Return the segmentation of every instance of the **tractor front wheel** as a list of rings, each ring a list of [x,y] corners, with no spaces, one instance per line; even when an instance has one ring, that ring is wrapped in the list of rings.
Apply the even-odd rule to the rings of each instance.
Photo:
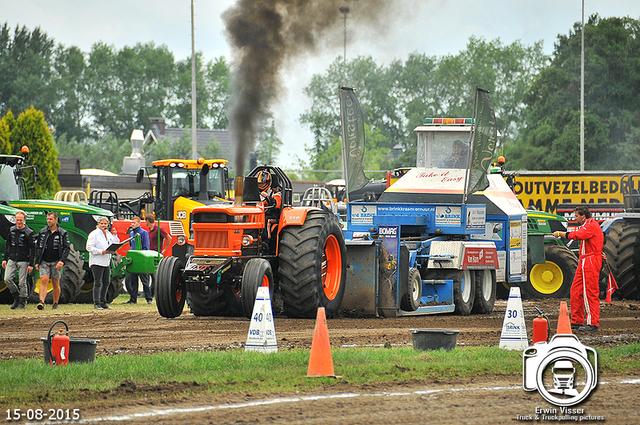
[[[279,273],[284,312],[290,317],[305,318],[316,318],[318,307],[324,307],[327,317],[334,316],[339,310],[345,291],[346,263],[346,248],[344,238],[340,224],[333,214],[322,211],[309,211],[303,226],[287,226],[281,230],[279,246]]]
[[[266,259],[258,258],[253,258],[247,262],[243,274],[241,290],[241,296],[243,311],[246,317],[251,318],[256,297],[259,287],[264,286],[269,287],[270,295],[274,287],[273,283],[274,279],[271,264]]]
[[[182,262],[176,257],[165,257],[160,262],[157,270],[156,279],[156,302],[158,311],[161,316],[169,318],[174,318],[180,316],[183,311],[186,295],[182,288],[181,281],[181,274],[183,267]]]

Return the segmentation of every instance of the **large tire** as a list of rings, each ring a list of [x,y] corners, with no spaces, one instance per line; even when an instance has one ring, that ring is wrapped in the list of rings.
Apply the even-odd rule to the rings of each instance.
[[[165,257],[160,262],[157,270],[156,279],[156,302],[158,311],[161,316],[168,318],[174,318],[180,316],[184,308],[184,304],[186,299],[186,294],[181,283],[181,273],[184,266],[178,257]]]
[[[466,316],[470,315],[472,311],[475,299],[475,273],[470,270],[462,270],[455,273],[453,277],[454,283],[454,299],[455,309],[454,313],[459,315]]]
[[[483,269],[485,270],[477,270],[475,273],[475,298],[472,313],[487,314],[493,311],[497,295],[496,270]]]
[[[290,317],[303,318],[316,318],[318,307],[324,307],[327,317],[331,317],[338,313],[345,291],[346,263],[346,248],[340,223],[333,214],[322,211],[309,211],[303,226],[288,226],[281,230],[279,246],[279,282],[282,296],[284,312]]]
[[[531,299],[558,298],[566,298],[569,296],[572,283],[577,268],[578,262],[577,258],[566,246],[553,243],[547,243],[544,247],[546,263],[532,266],[530,256],[528,259],[528,267],[529,273],[528,280],[522,286],[523,297]]]
[[[253,258],[246,263],[243,274],[241,290],[241,299],[244,315],[249,318],[251,318],[258,290],[260,286],[268,285],[271,294],[274,287],[274,279],[271,264],[266,259],[258,258]]]
[[[403,293],[401,297],[401,309],[405,311],[415,311],[419,308],[422,296],[422,282],[419,270],[415,268],[410,268],[408,274],[408,278],[404,285]]]
[[[616,299],[630,299],[634,300],[640,298],[640,284],[638,280],[638,273],[640,270],[640,224],[631,222],[624,220],[616,220],[610,225],[608,234],[605,238],[605,242],[604,251],[607,257],[607,261],[617,283],[619,289],[613,294]]]
[[[64,266],[62,270],[62,274],[60,280],[60,289],[61,291],[58,303],[65,304],[75,302],[77,297],[80,293],[83,285],[86,272],[84,269],[84,261],[79,252],[74,249],[72,244],[71,249]],[[39,303],[40,280],[38,280],[28,298],[29,303]],[[45,299],[45,303],[53,304],[53,296],[52,291],[49,291]]]

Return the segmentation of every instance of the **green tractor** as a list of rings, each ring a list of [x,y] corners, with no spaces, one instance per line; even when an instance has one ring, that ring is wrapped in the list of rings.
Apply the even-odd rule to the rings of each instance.
[[[543,298],[565,298],[569,296],[571,286],[578,264],[578,260],[574,253],[561,240],[550,236],[555,231],[567,232],[568,224],[567,219],[560,215],[527,209],[527,227],[528,237],[527,262],[528,280],[520,285],[523,297],[532,299]],[[505,171],[503,167],[505,158],[500,157],[497,163],[492,165],[489,172],[493,174],[501,174],[509,186],[513,189],[514,178],[516,173]],[[499,298],[508,298],[509,288],[499,285],[497,292]],[[540,244],[544,244],[541,248]]]
[[[0,155],[0,250],[4,252],[9,228],[15,224],[14,214],[18,210],[26,211],[27,225],[37,233],[46,225],[46,213],[52,211],[57,212],[59,217],[59,225],[67,231],[72,249],[67,261],[64,267],[60,281],[61,289],[60,303],[68,303],[73,302],[83,286],[88,282],[92,283],[93,278],[88,266],[88,253],[85,249],[88,235],[96,226],[98,217],[105,216],[111,219],[114,213],[106,210],[79,203],[42,200],[26,200],[26,187],[22,174],[26,160],[25,156],[7,155]],[[34,270],[29,280],[30,290],[29,302],[37,302],[39,295],[39,274]],[[12,303],[12,298],[4,281],[4,269],[0,269],[0,303]],[[110,301],[117,296],[122,286],[121,277],[119,282],[113,282],[109,292]],[[47,301],[52,303],[51,286],[48,290]]]
[[[577,257],[562,241],[551,236],[554,231],[567,231],[568,222],[565,218],[555,214],[538,211],[527,210],[527,217],[528,245],[544,243],[544,257],[536,258],[535,253],[543,250],[528,249],[527,261],[528,275],[528,281],[520,285],[524,298],[568,298],[574,275],[578,265]]]

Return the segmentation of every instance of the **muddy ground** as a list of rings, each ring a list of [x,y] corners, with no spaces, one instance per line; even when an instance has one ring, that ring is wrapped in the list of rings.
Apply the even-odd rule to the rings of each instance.
[[[185,399],[172,395],[190,384],[175,383],[149,389],[126,381],[117,392],[145,392],[144,401],[137,400],[128,404],[110,405],[106,396],[82,404],[82,418],[87,419],[139,413],[142,417],[110,418],[105,422],[136,423],[401,423],[499,423],[517,420],[517,415],[535,414],[536,407],[552,408],[536,392],[527,393],[522,390],[520,379],[502,380],[480,377],[472,382],[417,382],[371,385],[363,387],[341,383],[328,389],[320,399],[305,399],[295,394],[245,394],[223,399],[201,396]],[[179,351],[240,349],[246,340],[250,322],[243,318],[196,318],[187,310],[178,318],[166,319],[159,316],[153,304],[124,305],[121,297],[115,300],[110,311],[62,305],[56,312],[49,307],[39,312],[32,304],[22,311],[10,311],[8,305],[0,305],[0,359],[43,358],[43,346],[41,340],[55,320],[63,320],[69,325],[71,337],[87,337],[99,339],[97,355],[104,356]],[[498,346],[507,302],[499,300],[493,313],[466,317],[447,315],[393,318],[338,317],[327,321],[331,346],[406,346],[412,343],[411,328],[458,329],[457,346]],[[601,330],[594,334],[579,334],[581,341],[590,347],[606,347],[640,341],[640,301],[614,300],[612,305],[601,303]],[[607,423],[628,423],[625,412],[636,414],[635,407],[640,399],[640,384],[623,382],[640,376],[640,370],[637,376],[599,376],[602,383],[584,404],[586,414],[605,417]],[[278,346],[281,350],[291,348],[310,348],[315,321],[275,317]],[[556,330],[560,300],[522,301],[530,340],[536,305],[549,317],[552,331]],[[345,394],[339,398],[322,398],[333,392]],[[197,412],[177,410],[200,406]],[[262,401],[255,406],[248,402]]]

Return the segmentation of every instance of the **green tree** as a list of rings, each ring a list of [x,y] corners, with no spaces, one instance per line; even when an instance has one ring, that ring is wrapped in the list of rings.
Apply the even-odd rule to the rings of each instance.
[[[90,136],[89,130],[86,121],[89,115],[89,111],[86,101],[86,70],[87,66],[84,54],[78,47],[65,48],[60,44],[55,50],[51,86],[55,93],[57,103],[50,117],[50,121],[54,128],[56,135],[64,135],[70,139],[74,138],[81,141]]]
[[[371,137],[367,136],[364,169],[391,169],[397,167],[415,165],[415,137],[412,131],[427,117],[468,117],[472,116],[473,100],[476,86],[490,90],[502,140],[509,141],[517,137],[523,126],[523,100],[532,78],[545,64],[548,58],[543,54],[541,42],[528,47],[518,42],[506,46],[498,39],[492,41],[471,37],[466,49],[455,55],[448,55],[440,58],[414,53],[405,61],[394,61],[387,67],[378,66],[372,58],[356,58],[347,63],[347,85],[356,89]],[[308,150],[313,169],[334,169],[340,164],[334,144],[340,142],[341,130],[339,112],[338,87],[343,78],[342,60],[338,57],[323,75],[314,75],[305,92],[312,102],[312,107],[301,116],[301,122],[309,127],[314,135],[314,143]],[[389,153],[400,147],[402,152],[398,157]]]
[[[258,136],[258,143],[256,148],[257,160],[259,164],[275,164],[281,148],[282,142],[277,135],[273,118],[271,121],[271,125],[266,125]]]
[[[223,159],[227,157],[227,156],[223,154],[220,144],[214,139],[208,143],[204,148],[199,151],[200,156],[206,159]]]
[[[34,183],[33,170],[26,170],[24,176],[28,186],[30,195],[36,198],[47,197],[52,197],[54,193],[61,188],[57,178],[60,165],[57,159],[57,151],[47,124],[43,112],[32,107],[19,115],[16,121],[14,129],[11,133],[11,142],[13,146],[14,152],[21,147],[27,145],[30,151],[28,165],[36,165],[38,176]]]
[[[205,76],[205,85],[209,98],[209,102],[207,106],[207,118],[205,121],[210,128],[219,129],[226,129],[229,123],[226,113],[231,94],[230,89],[231,71],[224,57],[220,57],[208,63]]]
[[[22,111],[27,109],[32,105],[49,115],[53,109],[56,100],[52,89],[49,84],[51,80],[51,58],[55,42],[38,28],[30,32],[26,27],[16,26],[12,37],[7,22],[0,29],[0,115],[6,114],[9,109],[16,111]]]
[[[148,152],[147,157],[152,161],[171,158],[191,158],[192,153],[191,138],[191,134],[190,130],[184,130],[182,136],[176,140],[170,137],[159,141],[157,145],[153,146]]]
[[[107,133],[95,139],[85,139],[83,142],[76,139],[67,140],[65,133],[56,138],[56,144],[59,156],[68,157],[80,157],[82,168],[95,168],[110,171],[116,174],[122,172],[123,158],[131,154],[131,145],[130,140],[120,139],[116,138],[113,134]]]
[[[10,109],[0,120],[0,154],[9,154],[9,155],[13,153],[13,149],[11,141],[11,134],[15,126],[16,121],[14,115]]]
[[[640,21],[629,18],[601,18],[597,15],[592,15],[584,27],[585,53],[585,170],[637,169],[640,159],[640,153],[637,149],[640,124],[640,37]],[[581,25],[576,23],[568,35],[559,35],[551,63],[536,79],[524,100],[526,105],[526,127],[518,141],[506,147],[509,169],[540,169],[575,170],[580,168],[580,73]]]
[[[191,58],[190,57],[176,63],[176,72],[177,78],[176,85],[174,89],[174,102],[172,105],[172,119],[178,127],[187,128],[191,128],[192,124],[192,71]],[[204,119],[207,106],[210,100],[210,95],[206,90],[205,77],[205,73],[203,69],[203,55],[199,51],[196,55],[196,115],[197,128],[206,128]]]
[[[92,47],[87,71],[87,100],[95,129],[98,134],[113,133],[116,138],[124,139],[129,137],[133,129],[149,127],[149,117],[165,116],[168,110],[168,104],[175,85],[175,69],[173,56],[164,45],[157,48],[153,43],[143,44],[139,43],[132,47],[125,46],[121,51],[115,51],[113,47],[102,43],[97,43]]]

